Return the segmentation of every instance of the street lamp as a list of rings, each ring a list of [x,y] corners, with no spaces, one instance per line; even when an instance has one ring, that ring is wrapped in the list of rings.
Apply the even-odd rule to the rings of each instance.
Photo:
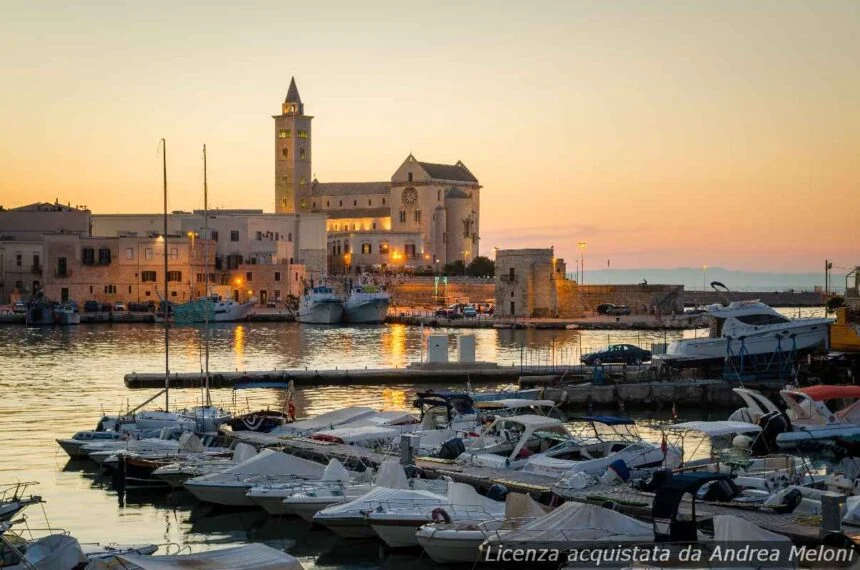
[[[584,241],[581,241],[577,243],[578,248],[579,247],[581,252],[580,263],[581,279],[580,284],[584,284],[584,251],[588,243]]]

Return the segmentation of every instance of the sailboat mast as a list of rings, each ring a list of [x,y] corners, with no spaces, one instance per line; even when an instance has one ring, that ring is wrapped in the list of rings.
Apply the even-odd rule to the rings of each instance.
[[[207,162],[206,146],[204,143],[203,148],[204,182],[204,236],[205,240],[204,245],[205,298],[204,325],[204,337],[205,357],[204,361],[205,369],[205,398],[206,406],[211,406],[209,369],[209,310],[211,301],[209,290],[209,269],[208,265],[209,245],[208,220],[208,195]]]
[[[169,315],[168,272],[168,257],[169,253],[168,246],[167,181],[166,162],[166,139],[161,139],[163,154],[163,232],[164,254],[164,332],[165,358],[165,411],[169,411],[169,323],[168,319]]]

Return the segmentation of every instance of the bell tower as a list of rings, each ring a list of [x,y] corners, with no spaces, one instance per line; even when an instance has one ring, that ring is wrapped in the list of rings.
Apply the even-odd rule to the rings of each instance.
[[[305,213],[311,211],[311,121],[313,117],[305,115],[303,105],[294,78],[292,78],[282,108],[282,114],[274,116],[275,124],[275,213]]]

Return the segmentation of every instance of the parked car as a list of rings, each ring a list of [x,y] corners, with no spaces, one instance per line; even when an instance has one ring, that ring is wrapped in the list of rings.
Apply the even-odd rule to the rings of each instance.
[[[22,314],[27,313],[27,309],[26,304],[20,301],[19,301],[14,304],[13,309],[13,313],[20,314]]]
[[[462,313],[463,317],[468,318],[476,318],[477,316],[477,311],[474,307],[470,306],[468,306],[463,308],[463,312]]]
[[[95,312],[99,312],[100,308],[100,304],[94,300],[89,300],[84,303],[84,312],[90,313]]]
[[[581,363],[591,366],[608,363],[639,364],[646,361],[650,361],[652,356],[650,351],[628,344],[620,344],[616,345],[610,345],[606,350],[586,354],[581,357]]]
[[[624,305],[615,305],[607,310],[606,313],[608,315],[630,315],[632,311],[628,306]]]
[[[123,312],[127,310],[126,305],[122,302],[114,302],[112,310],[116,312]]]
[[[110,303],[101,303],[100,306],[100,311],[105,312],[110,312],[114,306]]]
[[[603,304],[599,304],[596,308],[596,313],[600,315],[602,315],[607,314],[607,310],[611,309],[611,308],[615,307],[615,305],[611,303],[601,303]]]

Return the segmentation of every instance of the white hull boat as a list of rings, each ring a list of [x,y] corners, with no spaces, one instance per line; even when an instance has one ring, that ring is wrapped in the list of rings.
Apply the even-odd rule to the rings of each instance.
[[[322,286],[317,286],[309,289],[303,296],[300,303],[298,311],[297,320],[302,323],[311,324],[339,324],[342,318],[344,308],[343,301],[335,295],[330,287]]]
[[[227,470],[187,480],[184,484],[185,488],[201,501],[226,506],[254,506],[254,502],[246,495],[251,488],[258,485],[284,483],[296,483],[302,480],[320,480],[326,466],[277,451],[265,450],[255,456]]]
[[[130,568],[148,570],[216,569],[247,570],[302,570],[303,566],[296,558],[280,550],[258,543],[252,543],[243,546],[188,554],[156,556],[144,556],[136,554],[120,554],[93,567],[93,570],[107,570],[113,568]]]
[[[348,484],[355,474],[350,472],[337,459],[332,459],[326,467],[320,481],[300,482],[281,484],[255,486],[248,490],[247,497],[255,504],[261,507],[269,513],[277,516],[285,514],[284,509],[284,503],[285,499],[299,493],[314,495],[319,491],[323,494],[331,494],[339,492],[343,497],[343,487]]]
[[[728,306],[712,305],[706,308],[707,315],[711,322],[709,337],[686,339],[668,344],[666,355],[654,355],[654,361],[677,367],[715,365],[724,362],[727,357],[735,358],[773,355],[777,353],[802,353],[812,351],[827,344],[828,326],[834,320],[826,318],[808,318],[790,319],[767,305],[756,301],[731,302]]]
[[[367,285],[353,288],[348,298],[344,304],[344,320],[349,323],[356,324],[378,324],[383,323],[386,317],[390,303],[390,296],[375,286]]]

